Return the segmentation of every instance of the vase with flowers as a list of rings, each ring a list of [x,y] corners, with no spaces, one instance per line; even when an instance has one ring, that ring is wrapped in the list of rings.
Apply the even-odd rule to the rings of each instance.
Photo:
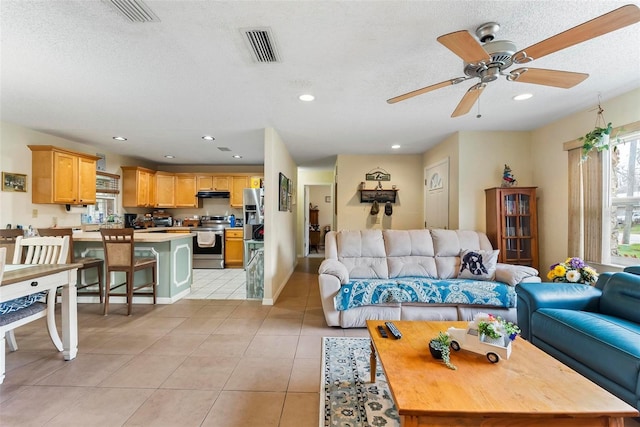
[[[581,259],[577,257],[566,258],[564,262],[551,265],[546,277],[550,280],[554,282],[578,283],[594,285],[599,277],[596,270],[589,266]]]
[[[502,346],[507,346],[509,342],[514,340],[520,332],[520,328],[515,324],[506,320],[499,316],[495,316],[491,314],[478,313],[474,320],[480,335],[480,341]]]

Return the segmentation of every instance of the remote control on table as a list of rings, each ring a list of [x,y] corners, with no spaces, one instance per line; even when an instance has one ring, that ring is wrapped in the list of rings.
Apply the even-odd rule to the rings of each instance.
[[[403,338],[401,333],[395,325],[391,322],[385,322],[385,324],[393,336],[397,339]]]
[[[388,335],[384,327],[385,326],[380,325],[376,328],[379,330],[381,337],[386,338],[388,338]]]

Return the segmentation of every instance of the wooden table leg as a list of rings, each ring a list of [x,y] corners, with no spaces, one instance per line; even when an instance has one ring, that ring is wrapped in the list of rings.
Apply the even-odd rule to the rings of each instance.
[[[376,381],[376,374],[377,366],[375,348],[372,340],[370,344],[371,349],[370,358],[370,366],[371,378],[370,376],[371,383],[375,383]]]

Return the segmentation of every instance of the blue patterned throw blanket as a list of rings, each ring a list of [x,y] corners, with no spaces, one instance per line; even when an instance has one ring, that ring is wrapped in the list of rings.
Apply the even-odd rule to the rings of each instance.
[[[435,279],[420,277],[407,277],[394,279],[357,279],[341,286],[340,292],[336,295],[334,302],[337,310],[346,310],[351,308],[379,304],[413,302],[430,303],[484,305],[508,308],[516,307],[516,297],[515,288],[500,282],[471,280],[467,279]]]

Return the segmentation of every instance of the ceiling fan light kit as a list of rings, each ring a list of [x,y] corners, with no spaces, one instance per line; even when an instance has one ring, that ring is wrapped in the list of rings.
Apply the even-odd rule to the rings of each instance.
[[[637,5],[629,4],[574,27],[521,50],[517,50],[515,43],[507,40],[495,40],[495,35],[501,26],[495,22],[488,22],[478,27],[475,32],[476,38],[465,30],[458,31],[440,36],[437,40],[464,61],[463,72],[466,77],[457,77],[391,98],[387,102],[391,104],[433,91],[448,86],[455,85],[470,79],[478,78],[480,82],[469,88],[450,117],[458,117],[468,113],[488,83],[495,81],[501,76],[505,76],[507,81],[534,84],[568,89],[584,81],[590,75],[582,73],[525,67],[507,71],[513,64],[524,64],[547,55],[633,24],[640,22],[640,9]]]

